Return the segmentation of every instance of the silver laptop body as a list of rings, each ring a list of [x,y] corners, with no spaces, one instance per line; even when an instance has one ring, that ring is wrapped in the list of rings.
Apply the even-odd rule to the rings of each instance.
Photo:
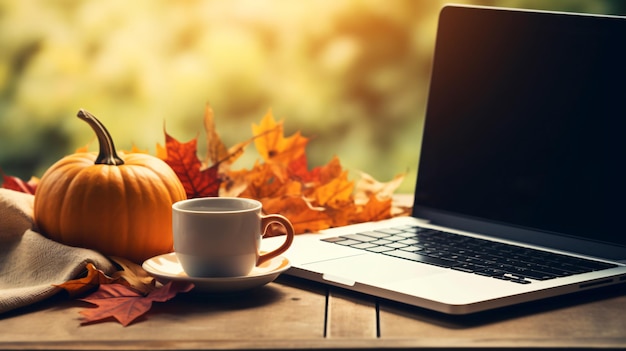
[[[621,220],[626,212],[626,175],[621,171],[626,149],[626,46],[626,19],[621,17],[482,7],[449,5],[443,8],[440,14],[425,123],[421,145],[416,145],[416,160],[420,156],[412,216],[330,229],[321,233],[298,235],[286,255],[292,265],[287,274],[449,314],[466,314],[609,285],[626,281],[626,234]],[[460,248],[457,253],[433,254],[427,249],[411,247],[422,238],[410,236],[414,232],[425,232],[443,245],[455,242],[471,242],[480,253]],[[557,274],[565,268],[545,268],[538,258],[573,256],[563,267],[591,265],[592,269]],[[492,257],[496,265],[480,271],[481,254],[496,247],[510,250]],[[446,265],[452,256],[464,256],[469,264]],[[402,238],[384,239],[390,228],[400,229]],[[507,262],[524,262],[529,268],[509,270]],[[276,243],[270,237],[262,245],[269,248]],[[471,238],[461,240],[458,234]]]

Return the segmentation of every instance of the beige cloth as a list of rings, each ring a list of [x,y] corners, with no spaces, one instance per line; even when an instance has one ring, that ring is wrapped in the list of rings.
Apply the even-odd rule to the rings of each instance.
[[[112,263],[104,256],[97,252],[91,250],[66,246],[46,238],[40,234],[36,232],[33,216],[33,208],[34,196],[6,189],[0,187],[0,314],[5,312],[43,300],[62,290],[53,286],[75,278],[85,271],[85,267],[88,262],[92,263],[98,268],[106,272],[111,272],[115,269]]]

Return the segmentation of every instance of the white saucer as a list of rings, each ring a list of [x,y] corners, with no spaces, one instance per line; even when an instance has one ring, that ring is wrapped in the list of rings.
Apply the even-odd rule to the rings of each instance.
[[[246,290],[267,284],[276,279],[281,273],[290,268],[291,264],[287,258],[280,256],[274,258],[253,269],[251,273],[245,276],[231,277],[209,277],[205,278],[197,277],[189,277],[183,270],[175,253],[168,253],[151,258],[147,260],[142,264],[142,268],[155,277],[160,282],[165,284],[170,281],[184,281],[193,283],[195,286],[194,290],[206,292],[230,292]]]

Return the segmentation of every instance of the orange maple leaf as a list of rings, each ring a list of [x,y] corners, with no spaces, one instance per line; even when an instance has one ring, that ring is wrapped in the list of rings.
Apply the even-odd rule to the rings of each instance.
[[[335,208],[340,208],[342,204],[348,201],[352,201],[352,195],[354,187],[353,182],[349,181],[347,177],[347,172],[344,171],[337,177],[330,179],[327,183],[316,186],[313,195],[317,205]]]
[[[245,189],[238,196],[245,197],[261,200],[265,198],[279,198],[284,196],[299,195],[301,192],[301,183],[297,181],[287,178],[283,180],[279,179],[275,174],[272,166],[265,163],[263,164],[256,163],[250,171],[246,171],[242,173],[233,173],[240,181],[246,184]]]

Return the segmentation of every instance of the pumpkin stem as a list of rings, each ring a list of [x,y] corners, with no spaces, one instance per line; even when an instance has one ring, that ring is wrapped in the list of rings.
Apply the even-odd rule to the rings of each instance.
[[[119,165],[124,164],[124,161],[118,156],[111,136],[108,131],[100,121],[92,114],[82,109],[80,109],[77,114],[78,117],[88,123],[94,131],[97,137],[99,144],[99,153],[94,164]]]

